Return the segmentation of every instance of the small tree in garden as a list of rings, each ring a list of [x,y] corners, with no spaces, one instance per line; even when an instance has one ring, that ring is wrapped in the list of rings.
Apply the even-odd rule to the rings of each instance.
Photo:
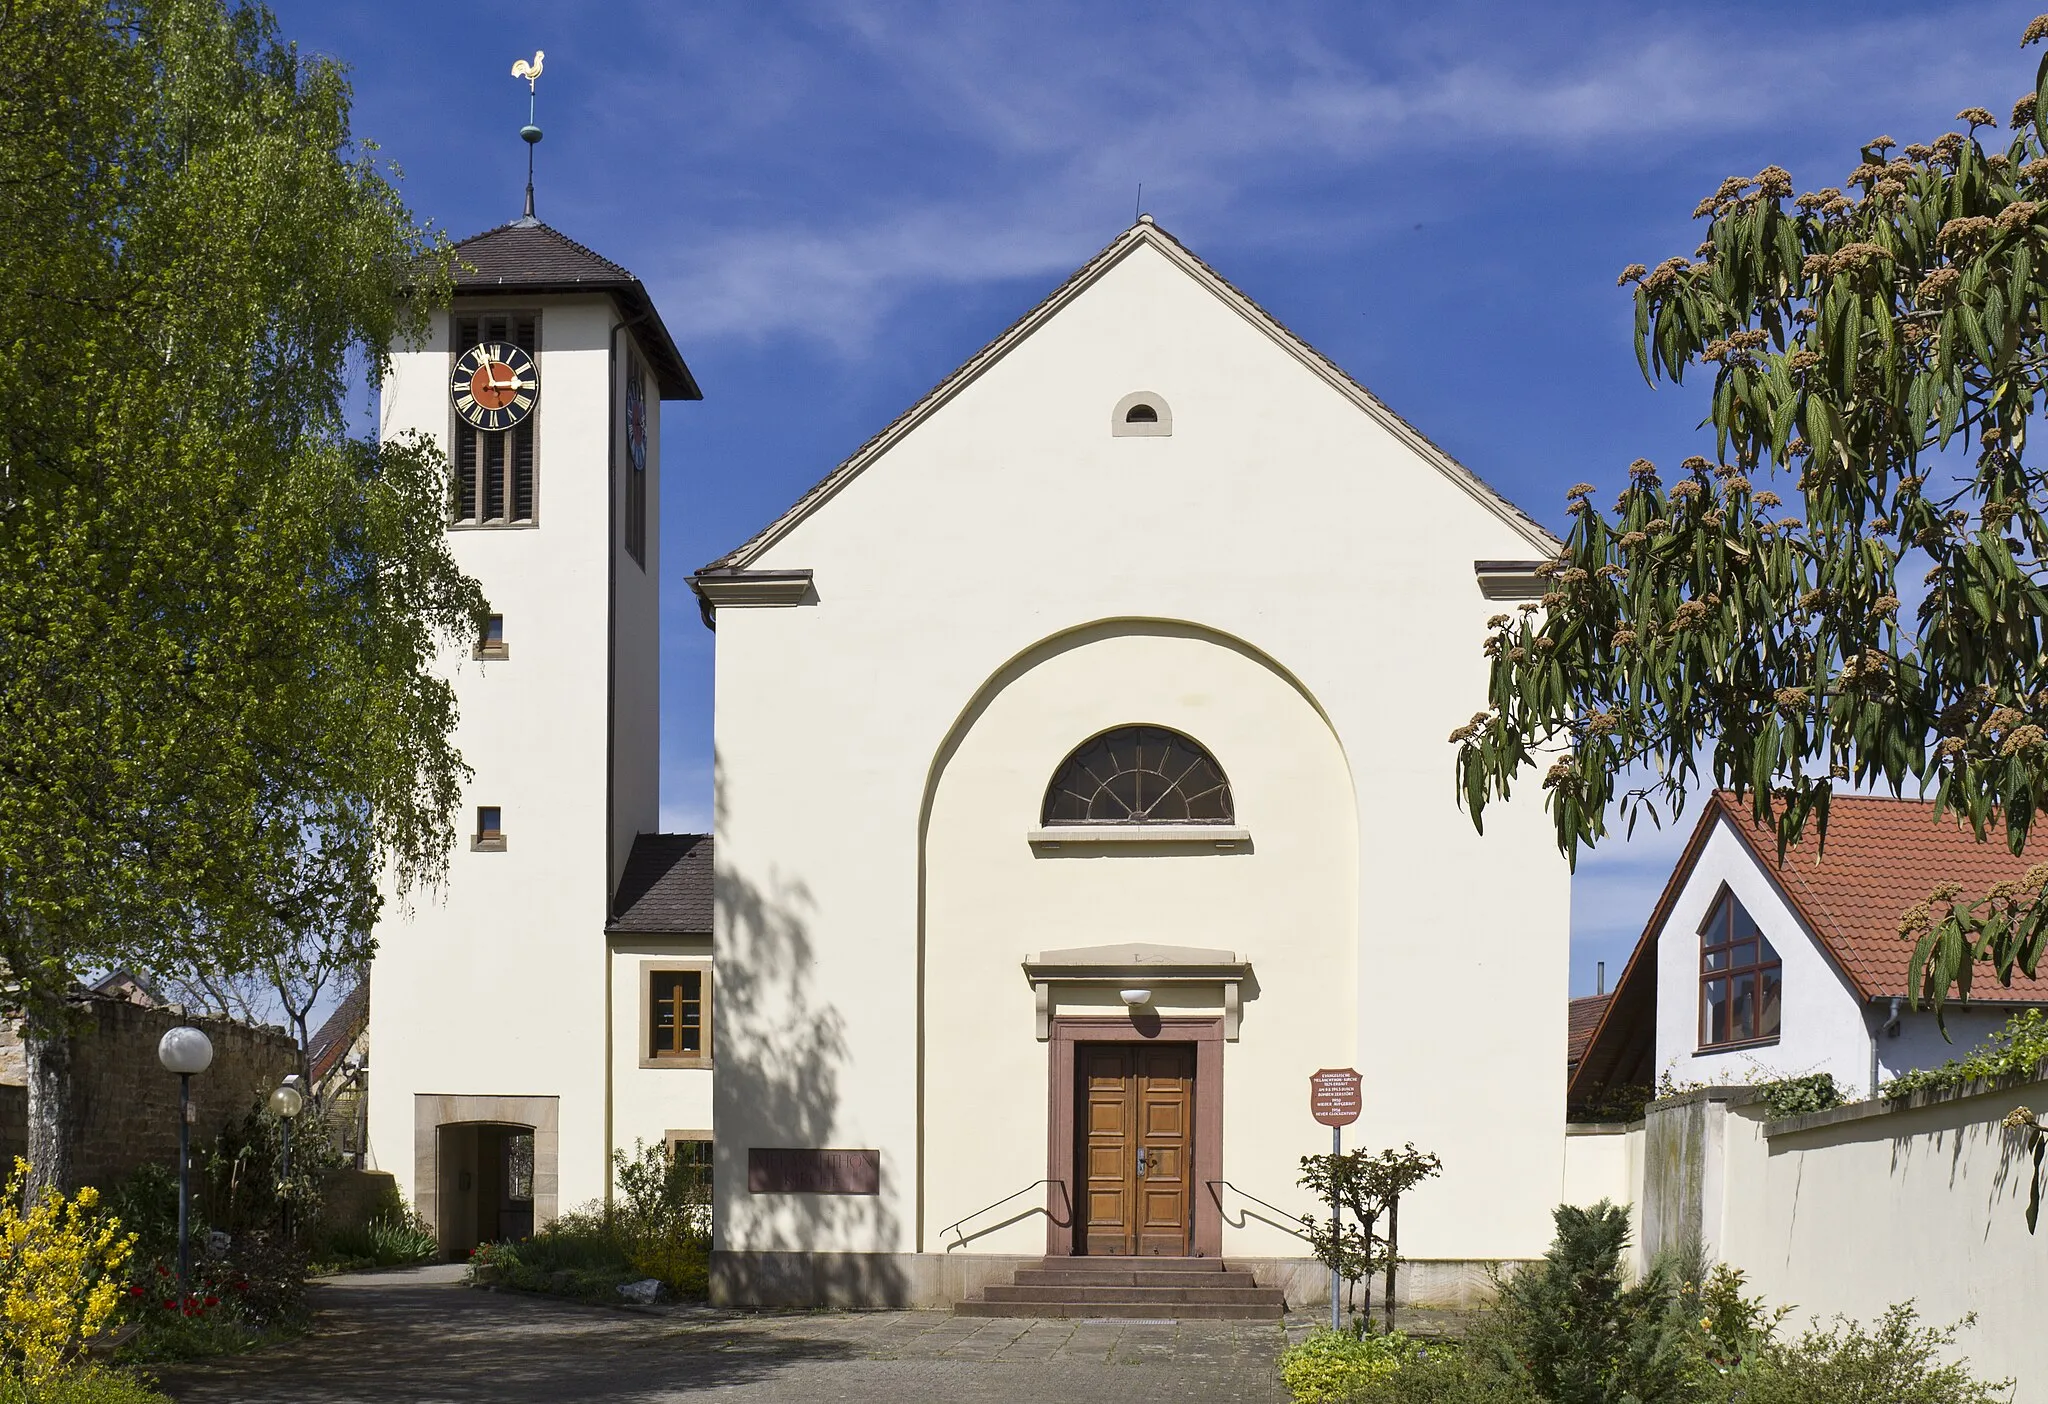
[[[1569,856],[1605,836],[1610,816],[1660,819],[1706,779],[1749,797],[1755,815],[1789,845],[1810,822],[1824,834],[1830,796],[1837,782],[1899,794],[1911,783],[1989,838],[1998,823],[2017,854],[2048,799],[2048,470],[2027,457],[2029,429],[2048,391],[2048,58],[1999,139],[1991,110],[1964,108],[1959,130],[1901,148],[1889,135],[1865,143],[1841,185],[1799,194],[1782,167],[1726,181],[1694,211],[1707,227],[1694,254],[1631,267],[1638,359],[1648,379],[1711,375],[1715,458],[1689,457],[1669,481],[1640,459],[1607,513],[1582,483],[1568,497],[1572,526],[1542,599],[1491,621],[1488,707],[1454,733],[1464,803],[1474,818],[1538,766],[1560,846]],[[1969,997],[1974,975],[2033,977],[2048,943],[2047,867],[1984,895],[1946,886],[1902,920],[1922,998]],[[2048,36],[2046,15],[2026,27],[2025,45]]]
[[[1322,1203],[1336,1205],[1340,1212],[1337,1224],[1326,1217],[1302,1216],[1303,1229],[1319,1262],[1351,1284],[1354,1295],[1362,1283],[1364,1289],[1363,1312],[1371,1315],[1371,1277],[1393,1264],[1393,1246],[1376,1232],[1379,1222],[1393,1211],[1403,1193],[1441,1172],[1441,1159],[1433,1153],[1420,1152],[1410,1142],[1401,1149],[1302,1156],[1299,1185],[1313,1192]]]

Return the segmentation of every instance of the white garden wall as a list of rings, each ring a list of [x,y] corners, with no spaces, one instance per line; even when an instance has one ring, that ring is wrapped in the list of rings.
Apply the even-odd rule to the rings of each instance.
[[[1572,1137],[1582,1164],[1611,1163],[1621,1147],[1633,1163],[1632,1197],[1642,1235],[1638,1262],[1696,1232],[1712,1257],[1744,1271],[1749,1291],[1794,1310],[1786,1330],[1840,1315],[1871,1322],[1894,1303],[1912,1299],[1925,1322],[1943,1325],[1976,1314],[1958,1346],[1980,1375],[2016,1379],[2015,1404],[2048,1404],[2048,1336],[2039,1327],[2039,1305],[2048,1293],[2048,1247],[2025,1222],[2037,1175],[2030,1136],[2005,1131],[2000,1122],[2014,1107],[2048,1108],[2048,1080],[1918,1097],[1904,1104],[1863,1103],[1808,1117],[1771,1120],[1752,1088],[1714,1088],[1653,1104],[1646,1122],[1618,1135]]]

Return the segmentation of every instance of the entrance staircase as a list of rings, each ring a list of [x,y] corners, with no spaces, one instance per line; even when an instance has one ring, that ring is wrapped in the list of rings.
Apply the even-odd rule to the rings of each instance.
[[[1285,1300],[1280,1289],[1255,1286],[1253,1272],[1214,1258],[1130,1257],[1048,1257],[1036,1265],[1017,1268],[1012,1284],[989,1284],[979,1296],[956,1303],[955,1315],[977,1317],[1271,1320],[1282,1315]]]

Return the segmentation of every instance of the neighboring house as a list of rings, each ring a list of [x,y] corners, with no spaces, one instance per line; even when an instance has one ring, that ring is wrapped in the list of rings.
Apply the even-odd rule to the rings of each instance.
[[[1365,1110],[1347,1145],[1421,1147],[1440,1154],[1446,1171],[1402,1205],[1401,1251],[1483,1282],[1478,1263],[1541,1255],[1564,1184],[1563,1064],[1549,1055],[1566,1037],[1569,879],[1535,788],[1487,812],[1483,838],[1454,800],[1447,735],[1485,699],[1487,617],[1542,592],[1533,570],[1559,543],[1145,217],[750,540],[691,580],[716,628],[718,1078],[713,1296],[726,1301],[950,1302],[1016,1261],[1048,1255],[1228,1255],[1320,1291],[1303,1244],[1253,1199],[1301,1206],[1299,1158],[1330,1145],[1307,1102],[1317,1068],[1361,1069]]]
[[[1613,996],[1608,993],[1572,998],[1568,1006],[1567,1035],[1567,1080],[1576,1072],[1594,1033]]]
[[[1903,1071],[1937,1065],[1980,1039],[2018,1008],[2048,1003],[2048,979],[2017,978],[2010,990],[1981,975],[1968,1005],[1948,1004],[1946,1042],[1931,1012],[1913,1009],[1908,974],[1912,945],[1899,936],[1900,917],[1944,883],[1958,883],[1969,898],[2023,874],[2037,859],[2010,855],[1999,832],[1982,844],[1952,813],[1937,819],[1932,803],[1848,795],[1832,798],[1824,847],[1810,833],[1780,859],[1774,833],[1755,824],[1745,803],[1724,792],[1711,795],[1573,1075],[1568,1098],[1575,1109],[1600,1102],[1611,1089],[1668,1078],[1679,1084],[1733,1083],[1827,1071],[1852,1098],[1866,1096]]]
[[[440,662],[460,706],[454,741],[472,771],[463,794],[458,845],[440,888],[386,903],[372,979],[369,1149],[457,1256],[480,1240],[520,1233],[611,1192],[612,1152],[711,1128],[708,856],[694,868],[703,915],[646,916],[651,870],[686,839],[658,835],[660,619],[660,404],[702,397],[646,289],[629,271],[529,216],[460,242],[452,307],[435,312],[423,342],[394,348],[379,407],[384,437],[418,434],[448,452],[452,473],[448,547],[458,565],[480,583],[492,612],[473,645],[449,649]]]

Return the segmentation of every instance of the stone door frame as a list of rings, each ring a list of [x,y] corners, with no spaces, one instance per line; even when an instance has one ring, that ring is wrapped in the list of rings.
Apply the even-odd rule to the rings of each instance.
[[[532,1127],[534,1137],[534,1226],[536,1230],[553,1221],[559,1214],[559,1096],[483,1096],[416,1093],[413,1163],[413,1202],[418,1215],[439,1232],[439,1130],[444,1126],[478,1123]]]
[[[1162,1016],[1135,1014],[1124,1017],[1052,1015],[1048,1039],[1049,1091],[1047,1235],[1046,1256],[1065,1257],[1074,1254],[1075,1193],[1077,1091],[1076,1046],[1082,1043],[1173,1043],[1193,1045],[1195,1054],[1192,1249],[1194,1256],[1221,1257],[1221,1202],[1213,1187],[1222,1177],[1223,1055],[1226,1022],[1222,1016]]]

